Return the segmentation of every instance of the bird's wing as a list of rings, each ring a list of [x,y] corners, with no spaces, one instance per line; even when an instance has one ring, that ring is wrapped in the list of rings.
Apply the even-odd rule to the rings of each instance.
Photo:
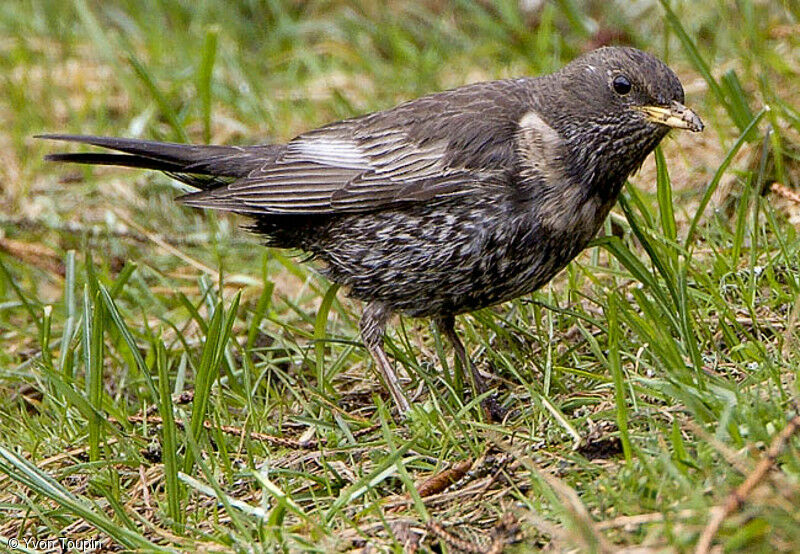
[[[186,196],[182,201],[193,206],[231,210],[254,214],[315,214],[370,211],[391,205],[424,201],[444,196],[469,194],[479,187],[502,185],[514,162],[515,150],[514,142],[520,115],[526,107],[519,96],[524,88],[524,81],[497,81],[468,86],[416,100],[386,111],[336,123],[299,136],[288,143],[282,156],[258,168],[227,186]]]

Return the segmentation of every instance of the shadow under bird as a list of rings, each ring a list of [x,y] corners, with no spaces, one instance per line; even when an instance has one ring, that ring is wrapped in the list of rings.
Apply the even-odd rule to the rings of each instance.
[[[588,245],[611,209],[624,183],[672,128],[702,131],[700,117],[684,106],[684,91],[676,75],[659,59],[634,48],[606,47],[585,54],[551,75],[472,84],[413,100],[384,111],[336,122],[302,134],[285,144],[246,146],[203,146],[95,136],[47,135],[43,138],[86,143],[122,153],[60,153],[47,156],[48,160],[160,170],[200,191],[179,198],[187,206],[238,212],[254,219],[254,230],[264,235],[269,246],[304,250],[323,262],[325,276],[349,289],[349,295],[366,303],[360,325],[361,335],[400,414],[409,411],[409,404],[383,346],[386,323],[393,313],[433,318],[441,333],[451,342],[461,366],[469,369],[476,395],[488,390],[483,378],[471,362],[454,328],[454,316],[528,294],[544,285]],[[495,419],[502,413],[493,396],[485,396],[484,407]]]

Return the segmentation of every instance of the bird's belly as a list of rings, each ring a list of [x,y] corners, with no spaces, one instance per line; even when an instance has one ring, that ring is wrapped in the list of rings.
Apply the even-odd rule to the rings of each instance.
[[[352,297],[369,302],[380,301],[392,310],[419,317],[463,313],[502,302],[533,291],[545,284],[583,248],[590,237],[583,241],[545,230],[534,218],[519,214],[510,216],[506,206],[494,201],[483,201],[466,206],[461,201],[346,217],[334,222],[321,232],[318,241],[309,248],[327,264],[326,273],[330,279],[348,287]]]

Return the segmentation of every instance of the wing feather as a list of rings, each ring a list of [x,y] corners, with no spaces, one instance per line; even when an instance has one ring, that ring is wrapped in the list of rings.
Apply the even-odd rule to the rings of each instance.
[[[245,176],[223,187],[188,195],[182,200],[190,205],[255,213],[282,213],[307,214],[369,211],[400,203],[427,201],[436,197],[469,194],[488,183],[495,186],[510,174],[515,155],[514,144],[520,116],[528,109],[523,97],[509,103],[509,95],[520,95],[523,82],[518,80],[476,84],[423,98],[390,110],[332,124],[299,136],[287,144],[283,155],[255,169]]]

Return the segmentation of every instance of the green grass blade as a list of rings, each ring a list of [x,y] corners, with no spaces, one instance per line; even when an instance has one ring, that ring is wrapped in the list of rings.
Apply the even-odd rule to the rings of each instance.
[[[128,326],[116,306],[112,296],[104,286],[100,284],[99,289],[100,293],[99,297],[103,302],[110,316],[112,321],[122,336],[144,379],[153,400],[159,397],[158,391],[152,379],[149,369],[142,356],[139,348]]]
[[[75,254],[75,250],[70,250],[66,252],[65,265],[64,296],[65,315],[65,319],[61,342],[61,348],[59,356],[58,368],[64,375],[65,379],[71,381],[73,376],[70,368],[67,367],[67,357],[70,351],[70,347],[75,331],[76,322],[79,316],[77,312],[75,295],[76,287]]]
[[[169,366],[163,342],[155,339],[154,345],[158,378],[159,400],[159,412],[162,419],[161,431],[162,435],[162,450],[165,481],[165,491],[167,498],[167,514],[173,523],[173,528],[178,532],[182,531],[183,513],[181,505],[182,491],[178,477],[179,468],[178,453],[177,429],[174,419],[169,374]]]
[[[722,105],[736,123],[735,113],[726,99],[725,95],[721,87],[712,74],[708,64],[700,53],[695,43],[686,31],[680,20],[671,8],[667,0],[659,0],[664,10],[667,22],[673,30],[680,41],[691,63],[704,79],[718,102]],[[740,127],[740,132],[744,129]]]
[[[42,313],[42,322],[41,331],[39,337],[39,341],[42,357],[42,363],[46,365],[49,369],[53,368],[50,340],[52,331],[52,305],[44,305]]]
[[[102,424],[101,420],[103,392],[103,366],[104,336],[106,316],[102,304],[96,296],[95,301],[91,303],[91,321],[89,333],[90,342],[88,346],[89,354],[86,370],[86,384],[88,400],[94,411],[88,421],[89,443],[89,455],[91,461],[98,461],[100,457],[100,451],[99,447]],[[89,317],[89,306],[87,306],[85,317]]]
[[[248,329],[247,343],[247,349],[251,350],[254,346],[259,333],[260,325],[270,308],[275,284],[269,281],[265,281],[261,294],[253,312],[250,325]]]
[[[676,332],[680,329],[680,323],[674,312],[677,297],[677,293],[666,293],[661,285],[642,263],[618,237],[612,236],[606,236],[594,240],[593,244],[604,248],[616,258],[638,281],[642,283],[653,296],[661,308],[662,313],[667,319]],[[640,236],[649,244],[642,232]],[[636,221],[631,217],[628,221]],[[657,256],[652,260],[659,260]],[[669,300],[672,295],[673,301]]]
[[[207,145],[211,140],[212,89],[213,68],[215,63],[217,52],[217,42],[219,31],[218,27],[212,27],[206,31],[201,52],[201,61],[198,69],[197,82],[198,96],[199,94],[201,105],[201,118],[203,125],[203,140]]]
[[[128,282],[130,278],[136,270],[138,266],[135,262],[127,261],[125,265],[116,278],[109,292],[110,296],[114,298],[120,293]]]
[[[210,390],[213,384],[215,376],[220,372],[216,362],[217,346],[221,337],[224,312],[221,302],[214,311],[206,336],[200,360],[195,369],[196,373],[195,380],[194,396],[192,404],[191,424],[189,430],[193,441],[197,442],[201,434],[209,400]],[[184,460],[183,473],[189,473],[194,462],[192,452],[187,452]]]
[[[712,179],[707,187],[691,221],[684,244],[685,249],[690,249],[700,220],[704,213],[706,208],[718,186],[723,176],[736,155],[742,147],[747,141],[748,134],[754,129],[769,110],[769,106],[764,106],[756,115],[750,123],[743,131],[735,143],[729,150],[722,162],[717,169]]]
[[[728,104],[731,117],[741,132],[743,131],[753,119],[754,115],[749,105],[747,98],[740,81],[734,69],[731,69],[722,76],[721,83],[721,87],[726,91],[726,95],[729,100]],[[754,136],[753,131],[747,136],[747,140],[752,140]]]
[[[128,61],[135,73],[148,90],[162,113],[169,123],[172,128],[175,135],[180,142],[186,143],[190,142],[189,138],[185,131],[177,113],[159,88],[154,77],[131,49],[128,52]]]
[[[208,330],[199,363],[196,367],[196,379],[190,427],[191,436],[193,441],[197,442],[202,432],[207,410],[211,389],[220,368],[238,308],[241,294],[238,291],[231,304],[231,308],[226,315],[222,301],[218,303],[214,311]],[[189,473],[194,462],[192,452],[187,452],[184,461],[184,473]]]
[[[390,455],[381,460],[369,473],[341,491],[336,499],[324,515],[324,521],[329,522],[346,506],[397,472],[396,464],[414,445],[419,438],[415,436],[401,445]]]
[[[82,519],[106,534],[121,545],[131,549],[143,549],[148,551],[167,552],[169,551],[151,542],[141,535],[117,524],[104,513],[95,509],[88,501],[73,493],[30,462],[0,445],[0,470],[13,480],[18,482],[33,491],[50,499],[66,511]]]
[[[329,313],[339,287],[339,285],[334,284],[329,287],[322,300],[315,319],[314,330],[314,340],[316,360],[317,382],[321,392],[328,390],[332,391],[325,378],[325,341],[327,334],[327,322]]]
[[[662,230],[665,236],[671,241],[675,241],[677,234],[677,229],[674,215],[672,191],[671,181],[669,175],[666,160],[662,148],[659,146],[655,151],[655,157],[657,173],[657,196]]]
[[[625,392],[625,380],[621,363],[619,338],[621,334],[620,332],[617,308],[617,293],[611,293],[608,297],[608,302],[606,308],[606,315],[608,322],[608,362],[613,378],[615,394],[616,412],[616,417],[626,463],[631,464],[632,460],[632,451],[628,427],[629,416]]]
[[[670,264],[670,259],[676,257],[676,253],[670,254],[668,249],[660,248],[656,242],[650,239],[648,231],[640,222],[626,198],[623,194],[618,201],[634,234],[641,244],[648,256],[660,275],[667,290],[665,295],[662,285],[655,279],[650,280],[651,286],[655,288],[654,292],[666,303],[670,298],[674,306],[677,302],[677,293],[675,285],[676,278],[674,266]]]
[[[37,313],[37,309],[28,299],[19,287],[4,263],[1,255],[0,257],[0,271],[5,280],[11,287],[20,301],[20,302],[38,328],[38,333],[42,334],[42,323]]]

